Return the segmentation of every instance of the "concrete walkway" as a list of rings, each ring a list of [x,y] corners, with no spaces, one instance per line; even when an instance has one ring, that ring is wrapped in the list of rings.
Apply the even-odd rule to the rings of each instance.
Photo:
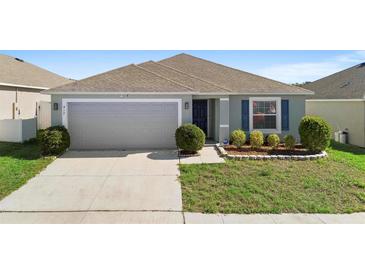
[[[365,224],[365,213],[343,214],[271,214],[252,214],[248,215],[228,214],[212,214],[190,213],[159,211],[88,211],[84,212],[4,212],[0,213],[0,223],[5,224],[17,224],[21,223],[28,224],[120,224],[212,224]]]
[[[223,163],[225,162],[224,158],[221,158],[218,154],[214,146],[206,146],[200,151],[198,156],[188,157],[181,157],[180,162],[182,164],[189,164],[216,163]]]

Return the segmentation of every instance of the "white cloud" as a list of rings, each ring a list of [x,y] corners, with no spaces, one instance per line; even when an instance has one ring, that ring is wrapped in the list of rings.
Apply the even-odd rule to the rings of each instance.
[[[286,64],[279,64],[264,68],[256,72],[257,74],[286,83],[301,83],[307,81],[313,81],[332,74],[357,64],[365,61],[365,51],[357,51],[351,54],[345,54],[336,56],[331,60],[323,62],[309,62]]]

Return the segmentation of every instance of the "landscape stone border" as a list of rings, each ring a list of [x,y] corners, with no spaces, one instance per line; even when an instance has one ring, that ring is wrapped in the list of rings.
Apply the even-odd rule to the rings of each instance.
[[[322,151],[321,153],[310,155],[232,155],[228,154],[224,147],[219,144],[216,144],[216,147],[221,157],[226,157],[227,159],[244,160],[299,160],[297,161],[313,160],[326,157],[328,156],[326,152]]]

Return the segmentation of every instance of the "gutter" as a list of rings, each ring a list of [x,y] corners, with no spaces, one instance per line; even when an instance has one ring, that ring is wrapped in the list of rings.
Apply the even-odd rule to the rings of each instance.
[[[21,88],[39,89],[43,90],[47,90],[50,88],[46,87],[30,86],[26,85],[20,85],[16,84],[4,83],[0,82],[0,86],[7,86]]]

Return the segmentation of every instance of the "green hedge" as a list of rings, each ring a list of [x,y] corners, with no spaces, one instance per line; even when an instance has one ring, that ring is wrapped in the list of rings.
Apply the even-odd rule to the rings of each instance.
[[[37,134],[37,138],[39,143],[40,143],[41,149],[43,155],[58,155],[64,153],[70,145],[70,136],[66,128],[62,126],[55,126],[43,130],[39,130]]]
[[[331,133],[331,128],[327,121],[326,121],[320,117],[316,116],[310,116],[308,115],[303,117],[300,123],[299,128],[299,132],[301,140],[302,145],[309,150],[316,152],[319,152],[324,150],[328,147],[330,143]]]
[[[177,129],[175,133],[176,144],[179,149],[183,150],[184,154],[185,153],[193,154],[202,149],[205,143],[205,138],[206,138],[205,134],[200,128],[195,125],[191,124],[184,124]]]
[[[271,146],[273,148],[277,148],[280,143],[280,137],[276,134],[271,134],[267,137],[267,141],[270,147]]]

